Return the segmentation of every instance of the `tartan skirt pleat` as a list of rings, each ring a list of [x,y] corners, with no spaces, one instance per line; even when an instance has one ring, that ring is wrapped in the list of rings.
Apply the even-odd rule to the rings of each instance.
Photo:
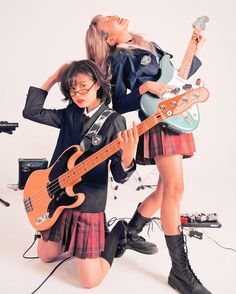
[[[105,238],[104,227],[104,212],[94,213],[89,213],[81,212],[76,209],[65,209],[61,214],[56,223],[52,227],[47,230],[41,232],[44,241],[48,241],[60,242],[64,247],[64,252],[68,252],[68,256],[74,256],[81,259],[90,258],[97,258],[101,256],[101,253],[104,249]]]
[[[193,156],[193,155],[196,150],[193,135],[192,133],[186,133],[182,134],[176,133],[172,131],[165,127],[159,126],[155,126],[147,132],[142,136],[140,138],[137,151],[136,158],[138,164],[145,165],[155,164],[154,158],[164,157],[171,156],[179,154],[185,158]]]

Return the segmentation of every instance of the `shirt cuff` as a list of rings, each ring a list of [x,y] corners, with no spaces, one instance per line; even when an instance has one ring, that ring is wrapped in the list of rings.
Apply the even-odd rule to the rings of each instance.
[[[130,170],[134,167],[134,161],[133,159],[131,166],[129,168],[125,168],[122,162],[121,161],[121,165],[122,167],[124,172],[128,172]]]

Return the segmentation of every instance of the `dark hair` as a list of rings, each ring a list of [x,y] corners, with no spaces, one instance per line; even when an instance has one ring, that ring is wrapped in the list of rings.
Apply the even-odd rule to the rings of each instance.
[[[104,78],[104,74],[103,73],[98,67],[95,63],[89,60],[82,60],[78,61],[73,61],[69,66],[63,73],[61,78],[60,89],[65,98],[64,97],[64,101],[68,100],[72,103],[72,99],[70,95],[70,91],[75,85],[76,87],[76,78],[78,74],[84,74],[88,76],[92,80],[100,85],[100,87],[97,92],[98,99],[101,99],[107,106],[111,101],[111,89],[110,82]]]

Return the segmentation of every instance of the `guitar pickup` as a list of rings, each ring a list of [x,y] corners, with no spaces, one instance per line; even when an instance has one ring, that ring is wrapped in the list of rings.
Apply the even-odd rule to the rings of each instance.
[[[186,91],[188,91],[192,89],[192,84],[184,84],[186,85],[182,86],[182,89]]]
[[[27,213],[33,211],[33,208],[30,196],[29,198],[25,199],[24,202],[25,209]]]

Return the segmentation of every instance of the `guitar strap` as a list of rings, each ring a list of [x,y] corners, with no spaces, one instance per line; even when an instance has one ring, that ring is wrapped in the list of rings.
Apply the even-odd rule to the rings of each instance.
[[[170,55],[171,59],[173,56],[173,55],[167,52],[162,50],[155,42],[152,42],[152,43],[154,46],[156,50],[158,55],[157,56],[157,61],[159,62],[162,57],[166,54]]]
[[[112,109],[108,108],[106,108],[99,116],[94,123],[83,137],[82,142],[81,140],[80,147],[83,152],[84,152],[90,149],[91,145],[99,145],[102,140],[102,137],[98,135],[97,135],[103,125],[108,117],[114,112]]]

